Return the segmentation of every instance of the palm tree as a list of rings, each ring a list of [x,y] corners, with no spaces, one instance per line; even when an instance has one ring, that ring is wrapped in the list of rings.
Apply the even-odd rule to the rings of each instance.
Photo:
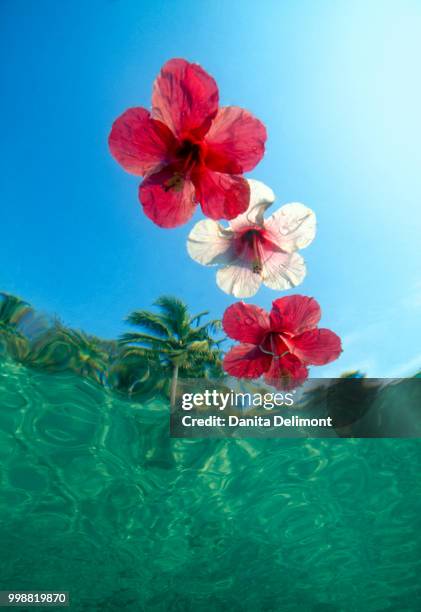
[[[171,406],[175,406],[177,383],[179,376],[199,377],[215,373],[220,365],[221,356],[219,348],[220,341],[213,339],[210,334],[215,332],[221,328],[220,320],[212,320],[201,325],[201,319],[210,313],[205,311],[193,316],[189,314],[187,305],[177,298],[169,296],[162,296],[153,303],[158,309],[157,313],[144,310],[138,310],[131,313],[126,319],[129,324],[140,327],[142,331],[127,333],[121,337],[121,343],[136,350],[140,350],[143,355],[148,357],[166,371],[171,371],[170,400]]]
[[[3,345],[5,351],[13,358],[19,361],[23,361],[27,356],[29,352],[29,342],[22,330],[22,325],[27,318],[32,315],[34,311],[28,303],[17,297],[4,292],[0,294],[0,344]]]
[[[83,376],[94,378],[97,382],[104,383],[109,361],[109,354],[105,346],[106,343],[95,336],[91,335],[79,330],[68,329],[67,332],[68,341],[72,348],[73,354],[73,358],[71,361],[71,370]]]
[[[70,370],[80,375],[93,378],[100,383],[104,383],[109,363],[116,350],[111,342],[105,341],[81,331],[67,328],[58,321],[48,329],[32,344],[30,357],[27,364],[52,371]]]

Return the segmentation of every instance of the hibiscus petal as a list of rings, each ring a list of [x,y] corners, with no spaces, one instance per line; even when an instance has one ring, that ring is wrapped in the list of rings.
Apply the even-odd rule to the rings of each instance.
[[[152,99],[152,116],[166,124],[176,136],[180,137],[189,135],[200,139],[209,130],[212,121],[217,114],[219,97],[217,84],[214,79],[201,68],[198,64],[190,63],[183,59],[171,59],[163,66],[154,84]]]
[[[123,167],[126,171],[136,175],[144,175],[149,172],[157,170],[170,161],[176,146],[175,138],[166,125],[151,118],[149,111],[143,108],[130,108],[121,115],[113,124],[109,137],[109,147],[112,155]]]
[[[208,151],[205,162],[209,168],[216,171],[237,174],[252,170],[262,158],[264,154],[267,135],[265,126],[249,112],[241,108],[233,106],[220,108],[206,137],[206,142],[208,146]]]
[[[271,367],[266,373],[264,378],[267,383],[274,386],[279,389],[288,390],[293,389],[301,385],[308,378],[308,370],[306,366],[302,364],[298,358],[293,355],[289,354],[280,358],[272,360]]]
[[[295,334],[299,334],[305,331],[316,327],[321,317],[320,306],[314,298],[301,295],[293,295],[277,299],[273,302],[270,316],[272,328],[278,331],[286,331]]]
[[[262,342],[264,335],[269,331],[270,327],[269,315],[265,310],[257,306],[239,302],[232,305],[225,310],[222,322],[223,328],[227,335],[231,338],[238,341],[258,345]]]
[[[265,210],[275,201],[275,193],[266,185],[263,182],[251,179],[247,179],[250,189],[250,198],[248,207],[246,211],[230,221],[231,228],[235,231],[241,230],[242,228],[254,225],[263,226],[263,217]]]
[[[308,364],[317,365],[324,365],[338,358],[342,350],[340,338],[333,332],[327,329],[315,329],[306,331],[299,335],[291,338],[284,338],[285,343],[289,346],[290,352],[303,362]]]
[[[263,263],[262,276],[264,285],[272,289],[279,290],[287,290],[300,284],[303,280],[306,274],[306,267],[303,258],[297,253],[285,253],[281,251],[272,251],[266,257]]]
[[[219,223],[209,219],[198,222],[193,228],[188,236],[187,245],[187,249],[190,256],[199,263],[209,266],[220,264],[225,264],[231,261],[233,256],[231,251],[232,237],[232,231],[223,228]]]
[[[199,174],[193,179],[196,186],[197,199],[200,203],[203,212],[206,216],[216,220],[221,219],[232,219],[247,209],[250,196],[250,188],[246,180],[241,177],[216,172],[204,171]]]
[[[305,248],[311,243],[315,236],[316,230],[316,217],[314,212],[309,208],[300,203],[291,203],[283,206],[268,219],[265,224],[265,228],[270,232],[272,240],[277,244],[285,251],[291,252],[300,248]]]
[[[216,277],[217,284],[225,293],[233,295],[238,298],[250,297],[256,294],[261,284],[262,280],[260,274],[253,272],[251,265],[246,262],[242,263],[232,264],[218,270]]]
[[[252,344],[239,344],[231,349],[225,356],[223,363],[223,367],[226,372],[232,376],[240,378],[259,378],[270,366],[272,357],[264,353],[257,347]]]
[[[176,227],[185,223],[190,219],[194,212],[195,208],[195,189],[193,184],[190,180],[186,180],[172,168],[168,167],[160,171],[151,175],[140,185],[139,192],[139,198],[145,213],[152,221],[161,227],[166,228],[171,228]]]

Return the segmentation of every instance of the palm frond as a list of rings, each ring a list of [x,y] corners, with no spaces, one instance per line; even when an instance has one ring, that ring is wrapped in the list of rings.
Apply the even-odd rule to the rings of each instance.
[[[162,296],[153,303],[161,310],[161,316],[171,331],[179,337],[183,336],[183,332],[188,326],[189,318],[187,305],[179,299],[172,296]]]
[[[188,345],[188,350],[189,352],[198,353],[207,353],[209,350],[209,341],[207,340],[199,340],[191,342]]]
[[[143,310],[138,310],[129,314],[126,320],[129,324],[142,327],[146,330],[153,331],[158,337],[164,338],[172,335],[171,331],[163,318],[159,315]]]
[[[115,359],[114,358],[114,363],[132,362],[136,364],[148,363],[152,360],[159,361],[159,355],[153,355],[151,351],[146,348],[137,346],[130,345],[126,345],[121,347]]]
[[[144,333],[140,332],[128,332],[121,335],[118,342],[122,345],[131,344],[135,344],[144,345],[142,344],[150,345],[152,344],[159,347],[164,346],[170,341],[161,339],[149,334]]]
[[[200,325],[200,321],[202,317],[208,315],[209,313],[209,311],[203,311],[195,315],[190,318],[189,323],[190,325],[194,325],[195,324],[196,326]]]
[[[179,342],[171,340],[163,340],[146,334],[136,333],[125,333],[120,338],[120,342],[121,346],[136,347],[142,350],[147,351],[145,350],[155,351],[157,355],[161,354],[166,356],[177,355],[181,352],[185,351],[186,347],[180,344]]]
[[[32,307],[22,299],[8,293],[2,292],[0,295],[0,321],[8,325],[17,325],[23,317],[33,311]]]
[[[206,323],[199,327],[191,328],[188,332],[186,336],[186,340],[190,340],[196,338],[210,338],[210,333],[216,333],[221,329],[222,325],[219,320],[213,320]],[[216,342],[213,339],[212,342]]]

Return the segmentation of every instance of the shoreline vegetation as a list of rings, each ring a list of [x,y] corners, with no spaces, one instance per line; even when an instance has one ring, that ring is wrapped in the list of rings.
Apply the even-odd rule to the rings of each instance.
[[[134,328],[117,339],[107,340],[66,326],[56,317],[50,318],[38,312],[29,303],[18,297],[4,292],[0,294],[0,358],[8,358],[21,365],[51,373],[69,371],[94,381],[103,387],[134,400],[144,401],[155,396],[161,396],[175,402],[178,382],[182,379],[220,380],[225,377],[222,367],[222,351],[220,347],[225,338],[221,337],[221,324],[219,320],[207,320],[208,311],[191,316],[187,307],[180,299],[163,295],[154,302],[155,311],[137,310],[129,314],[125,322]]]
[[[132,329],[114,340],[106,340],[66,326],[57,318],[50,318],[37,312],[27,301],[10,294],[0,292],[0,358],[7,358],[26,367],[53,374],[68,371],[93,381],[105,389],[135,402],[146,402],[153,399],[169,400],[174,408],[184,391],[191,390],[192,380],[195,392],[210,386],[220,391],[227,391],[234,384],[242,390],[257,394],[266,394],[270,389],[259,380],[234,380],[227,376],[222,367],[224,337],[220,320],[209,320],[207,311],[191,316],[186,304],[175,297],[161,296],[155,301],[153,310],[137,310],[128,315],[125,321]],[[335,413],[348,423],[361,416],[382,392],[380,380],[365,386],[365,376],[358,371],[343,374],[340,380],[328,392],[335,397]],[[305,391],[307,409],[316,413],[325,400],[321,385]],[[360,388],[354,384],[351,395],[345,381],[350,379],[360,379]],[[421,371],[413,377],[420,378]]]

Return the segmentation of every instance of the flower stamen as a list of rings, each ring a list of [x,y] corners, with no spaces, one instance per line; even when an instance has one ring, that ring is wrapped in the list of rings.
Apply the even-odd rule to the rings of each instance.
[[[242,237],[243,240],[251,251],[253,258],[251,263],[252,267],[253,273],[260,274],[262,273],[263,269],[261,254],[260,243],[262,238],[258,229],[248,229]]]

